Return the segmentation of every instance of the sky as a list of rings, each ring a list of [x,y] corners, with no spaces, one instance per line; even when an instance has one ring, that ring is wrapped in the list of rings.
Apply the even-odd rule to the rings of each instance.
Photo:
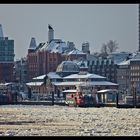
[[[70,41],[74,42],[75,46],[80,50],[83,42],[88,41],[90,44],[90,52],[100,52],[102,45],[110,40],[114,40],[118,43],[119,51],[126,51],[133,52],[138,50],[138,4],[0,4],[0,24],[2,24],[3,32],[4,36],[10,39],[14,39],[15,49],[15,59],[21,58],[26,56],[30,43],[31,37],[35,37],[37,44],[48,41],[48,24],[51,24],[54,30],[54,34],[55,38],[60,39],[66,42]]]

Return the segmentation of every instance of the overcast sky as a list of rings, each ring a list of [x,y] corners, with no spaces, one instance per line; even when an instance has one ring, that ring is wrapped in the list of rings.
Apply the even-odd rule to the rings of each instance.
[[[129,51],[133,52],[138,50],[138,4],[10,4],[0,4],[0,24],[2,24],[4,36],[8,36],[10,39],[14,39],[15,43],[15,59],[23,57],[27,55],[27,50],[30,43],[31,37],[35,37],[38,45],[41,42],[46,42],[48,39],[48,24],[51,24],[54,29],[55,38],[63,39],[61,40],[65,41],[73,41],[77,48],[81,50],[81,46],[84,41],[88,41],[90,44],[90,48],[91,52],[100,51],[102,44],[107,42],[110,40],[116,40],[119,45],[119,51]]]

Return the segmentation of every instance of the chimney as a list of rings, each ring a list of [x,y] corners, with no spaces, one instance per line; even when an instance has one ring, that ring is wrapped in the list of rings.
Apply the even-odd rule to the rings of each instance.
[[[3,34],[2,25],[0,23],[0,37],[4,38],[2,37],[4,37]]]
[[[48,26],[49,29],[48,34],[48,43],[52,42],[50,41],[54,39],[54,31],[51,25],[49,23]]]

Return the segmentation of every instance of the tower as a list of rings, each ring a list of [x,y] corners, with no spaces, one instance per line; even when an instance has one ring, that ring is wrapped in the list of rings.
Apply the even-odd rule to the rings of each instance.
[[[32,36],[30,43],[28,51],[28,53],[33,52],[36,48],[37,47],[35,38],[33,37]]]
[[[140,51],[140,3],[139,5],[139,53]]]
[[[50,43],[52,39],[53,41],[54,37],[54,31],[51,25],[49,23],[48,28],[49,28],[48,35],[48,43]]]
[[[2,37],[4,37],[3,34],[2,25],[0,23],[0,37],[4,38]]]

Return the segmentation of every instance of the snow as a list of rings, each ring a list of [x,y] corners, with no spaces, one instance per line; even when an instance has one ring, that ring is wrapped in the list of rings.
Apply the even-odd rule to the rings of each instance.
[[[97,91],[97,93],[103,93],[113,91],[118,91],[115,89],[105,89],[103,90]]]
[[[72,93],[77,92],[77,90],[64,90],[63,93],[69,93],[67,92]]]
[[[44,79],[46,75],[42,75],[40,76],[32,78],[35,80],[36,79]]]
[[[53,84],[57,86],[71,86],[83,84],[85,82],[78,82],[75,81],[71,82],[54,82]]]
[[[75,54],[85,54],[87,53],[82,53],[84,52],[77,50],[79,49],[74,49],[76,50],[72,50],[72,51],[68,53],[68,55]]]
[[[59,82],[53,83],[54,85],[59,86],[68,86],[66,85],[70,86],[79,85],[83,85],[84,86],[85,84],[85,87],[87,83],[85,82],[69,81],[64,81],[66,82]],[[93,82],[88,82],[88,84],[92,86],[95,86],[100,85],[98,86],[102,85],[100,86],[107,85],[105,86],[111,85],[109,86],[113,85],[111,86],[117,86],[118,84],[106,81],[91,81]]]
[[[130,60],[126,60],[128,61],[123,61],[118,64],[119,65],[130,65]]]
[[[30,83],[26,83],[26,85],[31,86],[40,86],[44,83],[42,82],[28,82]]]
[[[80,79],[78,78],[83,79],[85,79],[90,78],[88,79],[93,78],[107,78],[105,77],[94,74],[86,73],[88,74],[74,74],[64,77],[64,79]]]
[[[57,74],[55,73],[57,72],[50,72],[46,75],[51,79],[62,79],[62,77],[61,77]]]
[[[45,44],[41,49],[42,50],[46,50],[50,52],[50,53],[54,53],[52,52],[57,53],[58,52],[59,53],[63,53],[66,49],[67,51],[68,47],[65,42],[64,42],[60,39],[53,39],[49,44]]]

